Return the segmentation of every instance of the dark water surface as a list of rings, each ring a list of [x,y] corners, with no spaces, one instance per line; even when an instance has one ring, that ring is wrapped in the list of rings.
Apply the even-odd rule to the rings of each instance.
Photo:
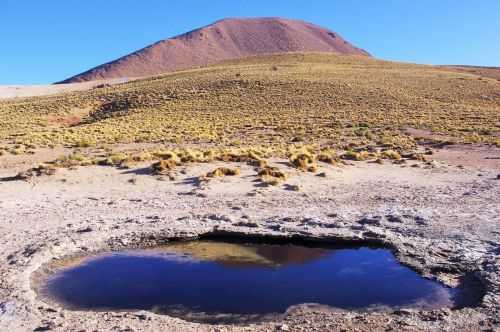
[[[234,316],[281,314],[295,304],[314,303],[348,309],[362,309],[377,306],[430,308],[453,307],[454,290],[445,287],[436,282],[423,278],[415,272],[399,263],[390,250],[369,248],[319,248],[296,245],[254,244],[206,241],[176,243],[159,248],[148,250],[126,251],[91,257],[76,265],[62,270],[51,277],[43,289],[44,293],[71,309],[84,310],[123,310],[144,309],[197,320],[201,317]]]

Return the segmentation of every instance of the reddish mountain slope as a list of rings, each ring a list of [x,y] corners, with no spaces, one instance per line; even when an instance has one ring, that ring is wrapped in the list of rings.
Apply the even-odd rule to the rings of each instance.
[[[370,56],[367,52],[352,45],[334,32],[306,22],[279,18],[253,18],[251,19],[225,19],[203,28],[192,31],[174,38],[161,41],[124,57],[100,66],[66,80],[60,83],[69,83],[113,78],[149,76],[166,72],[191,68],[215,63],[220,61],[263,54],[293,52],[331,52],[345,54]]]

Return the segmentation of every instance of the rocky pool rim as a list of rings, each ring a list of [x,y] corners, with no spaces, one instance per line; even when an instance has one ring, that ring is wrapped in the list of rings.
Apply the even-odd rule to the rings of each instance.
[[[97,250],[90,250],[84,248],[60,257],[53,257],[42,264],[30,275],[30,288],[35,292],[37,300],[54,307],[64,310],[78,312],[124,312],[129,313],[140,312],[145,310],[85,310],[71,309],[42,293],[43,287],[53,274],[72,267],[64,264],[65,261],[82,259],[105,254],[111,254],[131,250],[152,249],[177,242],[212,241],[231,243],[248,243],[278,245],[284,245],[289,244],[315,248],[338,249],[351,249],[363,247],[373,249],[386,249],[392,253],[399,264],[408,268],[423,278],[437,282],[448,288],[453,288],[460,292],[473,294],[474,300],[464,305],[457,305],[447,309],[457,311],[468,308],[480,308],[487,291],[486,287],[480,278],[475,275],[474,270],[466,273],[459,273],[459,283],[454,287],[437,277],[437,273],[444,272],[458,274],[450,269],[438,269],[430,267],[427,274],[423,268],[415,266],[403,259],[405,255],[401,255],[396,245],[383,239],[373,238],[326,236],[310,236],[298,234],[267,234],[215,229],[210,231],[198,234],[186,234],[171,236],[159,233],[141,234],[140,239],[135,239],[126,244],[122,242],[123,237],[112,237],[100,245]],[[203,323],[212,324],[224,324],[241,325],[272,320],[280,321],[296,308],[310,306],[306,303],[290,307],[285,314],[271,317],[267,319],[245,320],[240,322],[226,321],[214,321],[204,320]],[[332,311],[337,311],[361,313],[366,313],[375,311],[393,313],[399,312],[401,308],[382,307],[376,310],[369,308],[347,310],[338,308],[314,304],[312,308],[318,307]],[[420,312],[427,312],[431,310],[418,309],[411,309]],[[149,313],[155,314],[152,310],[145,311]],[[191,320],[180,317],[176,317],[187,321]]]

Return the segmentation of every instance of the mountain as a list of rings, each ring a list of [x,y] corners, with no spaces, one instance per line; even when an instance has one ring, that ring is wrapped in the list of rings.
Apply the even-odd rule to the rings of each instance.
[[[213,24],[181,35],[170,39],[163,40],[133,53],[70,78],[60,83],[70,83],[115,78],[148,76],[207,65],[226,60],[265,54],[297,52],[328,52],[342,54],[370,56],[368,52],[354,46],[334,32],[307,22],[280,18],[233,18],[219,21]]]

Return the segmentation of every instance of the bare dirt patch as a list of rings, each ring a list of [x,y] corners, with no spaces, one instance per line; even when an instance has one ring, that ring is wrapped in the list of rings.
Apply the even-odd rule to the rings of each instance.
[[[433,151],[432,159],[451,165],[461,167],[465,166],[480,169],[487,169],[500,171],[500,148],[496,146],[483,144],[456,144],[452,143],[453,137],[425,130],[412,128],[406,128],[405,132],[414,137],[420,139],[419,143],[425,147],[432,147]]]
[[[71,92],[84,91],[103,86],[117,84],[126,82],[130,79],[111,79],[109,80],[105,80],[89,82],[62,84],[54,85],[50,84],[44,85],[0,85],[0,99],[23,98],[39,96],[44,96],[65,93]]]
[[[500,172],[500,148],[481,145],[451,145],[435,150],[434,159],[451,165],[473,167],[479,169],[492,169]]]

